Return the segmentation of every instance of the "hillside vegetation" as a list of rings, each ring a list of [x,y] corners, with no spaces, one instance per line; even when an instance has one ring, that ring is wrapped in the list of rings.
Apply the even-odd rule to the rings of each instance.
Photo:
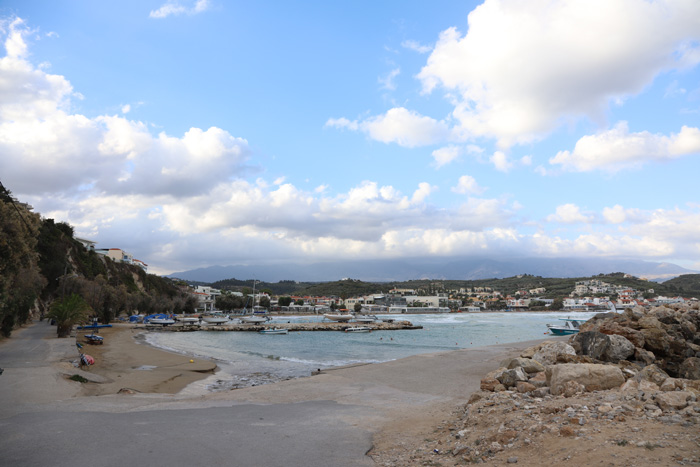
[[[3,188],[0,192],[0,335],[8,337],[16,326],[24,324],[34,317],[43,317],[55,300],[67,299],[75,294],[81,297],[89,307],[88,318],[96,317],[105,324],[120,315],[127,315],[137,311],[143,313],[194,311],[196,299],[179,288],[172,280],[149,274],[137,266],[113,261],[86,248],[74,238],[72,227],[65,223],[57,223],[52,219],[44,219],[17,201]]]
[[[256,282],[256,289],[268,291],[275,295],[324,296],[349,297],[385,293],[394,288],[415,290],[418,295],[430,295],[464,289],[484,288],[488,287],[505,295],[512,295],[521,290],[527,291],[539,288],[545,288],[546,292],[538,295],[544,298],[561,298],[569,295],[575,286],[576,282],[596,279],[605,282],[646,292],[653,289],[653,295],[700,297],[700,274],[684,275],[662,283],[651,282],[618,272],[587,277],[571,278],[548,278],[526,274],[502,279],[458,280],[417,280],[401,282],[365,282],[351,279],[324,283],[309,283],[289,281],[282,281],[278,283]],[[228,279],[209,284],[216,288],[241,291],[252,289],[253,279],[246,280]]]

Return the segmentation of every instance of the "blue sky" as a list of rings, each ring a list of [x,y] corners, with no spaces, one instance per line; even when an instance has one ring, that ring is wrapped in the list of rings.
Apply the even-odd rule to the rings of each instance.
[[[98,241],[98,247],[120,247],[149,264],[151,272],[164,273],[212,265],[438,256],[618,257],[672,262],[700,270],[700,128],[700,2],[692,0],[469,1],[303,2],[143,1],[121,2],[5,0],[0,6],[0,181],[42,215],[73,224],[78,235]]]

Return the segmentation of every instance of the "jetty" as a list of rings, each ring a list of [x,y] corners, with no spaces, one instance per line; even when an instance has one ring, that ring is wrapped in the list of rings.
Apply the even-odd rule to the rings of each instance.
[[[344,331],[348,328],[358,325],[354,322],[327,322],[297,323],[267,322],[269,323],[257,324],[229,323],[217,325],[209,324],[175,324],[166,326],[152,325],[137,325],[137,327],[151,331],[176,332],[210,331],[215,332],[256,332],[268,329],[285,329],[289,332],[302,331]],[[409,321],[396,321],[389,323],[382,322],[372,323],[363,323],[363,326],[369,327],[371,331],[411,330],[422,329],[422,326],[415,326]]]

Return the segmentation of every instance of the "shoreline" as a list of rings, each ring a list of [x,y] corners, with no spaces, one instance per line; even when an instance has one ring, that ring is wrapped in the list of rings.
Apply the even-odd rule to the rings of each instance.
[[[75,340],[83,345],[83,352],[94,357],[97,362],[85,371],[80,371],[81,376],[87,373],[100,376],[101,382],[83,384],[82,396],[95,396],[119,393],[120,390],[147,393],[176,394],[191,384],[214,374],[218,368],[214,360],[184,355],[148,344],[144,329],[136,329],[127,324],[116,324],[111,328],[101,328],[98,334],[104,337],[104,345],[87,345],[81,336],[92,331],[77,331]]]

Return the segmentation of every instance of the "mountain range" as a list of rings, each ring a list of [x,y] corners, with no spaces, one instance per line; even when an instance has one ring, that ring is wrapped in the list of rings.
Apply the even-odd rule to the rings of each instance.
[[[310,282],[324,282],[350,278],[370,282],[402,281],[424,279],[447,280],[472,280],[511,277],[520,274],[528,274],[545,277],[587,277],[604,273],[621,272],[660,282],[680,275],[698,272],[670,263],[631,260],[572,258],[528,258],[506,259],[468,258],[411,258],[388,260],[364,260],[332,262],[243,265],[213,266],[172,273],[168,277],[208,283],[231,278],[245,279],[254,278],[268,282],[287,280]]]

